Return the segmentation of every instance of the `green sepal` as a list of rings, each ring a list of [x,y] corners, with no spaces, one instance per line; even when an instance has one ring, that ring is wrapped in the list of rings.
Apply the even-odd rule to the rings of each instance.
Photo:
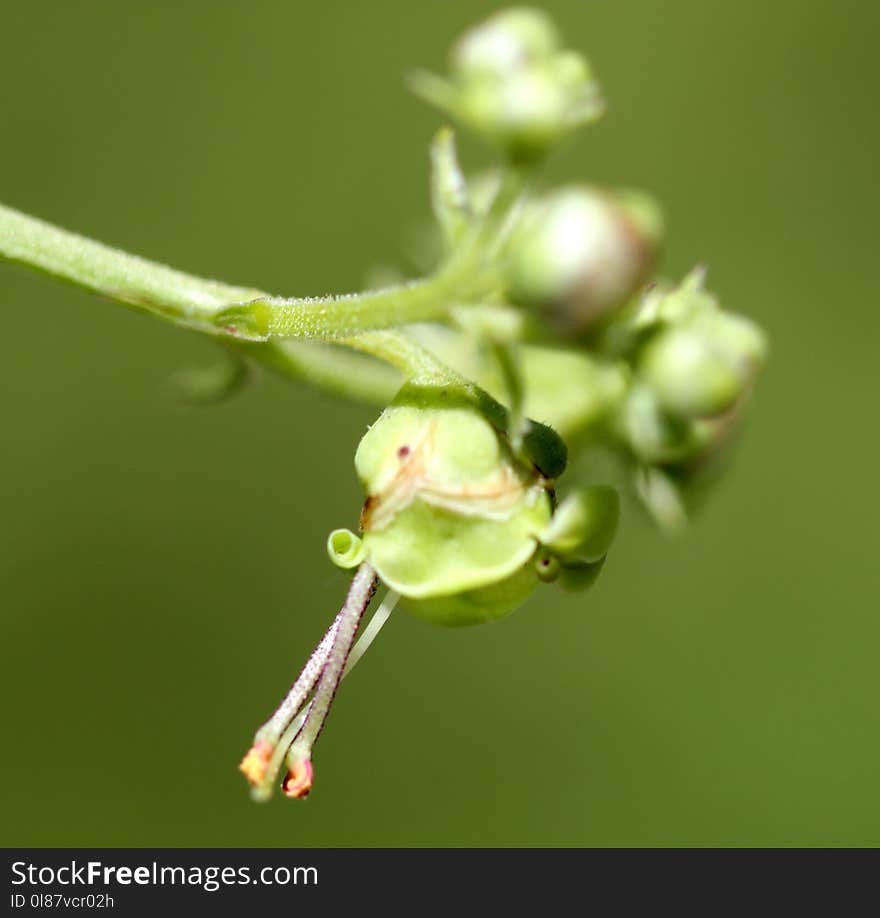
[[[551,480],[558,478],[564,471],[567,465],[568,457],[568,451],[565,442],[552,428],[545,424],[529,419],[526,423],[522,438],[522,448],[529,461],[540,471],[544,478]]]
[[[579,490],[569,496],[557,507],[549,524],[541,538],[542,545],[562,558],[564,565],[568,560],[593,564],[605,556],[615,536],[619,519],[620,505],[618,493],[614,488],[598,485]]]
[[[621,406],[617,421],[620,434],[637,457],[644,462],[657,463],[680,462],[691,456],[698,446],[694,439],[694,424],[683,418],[674,416],[664,409],[652,388],[641,382],[632,386]]]
[[[605,563],[605,557],[593,563],[579,562],[563,565],[557,581],[561,588],[567,592],[583,592],[592,587],[597,579]]]
[[[688,526],[688,513],[683,493],[676,482],[666,471],[654,466],[642,466],[635,470],[634,482],[636,492],[646,510],[661,529],[668,535],[678,535]]]
[[[537,545],[536,536],[546,525],[550,515],[549,496],[538,489],[531,495],[531,499],[514,508],[506,519],[492,519],[477,515],[467,516],[417,499],[397,514],[392,522],[383,529],[365,532],[364,543],[369,560],[387,585],[402,595],[412,598],[451,596],[505,580],[526,563],[533,555]]]
[[[508,578],[475,590],[465,591],[456,595],[431,597],[419,600],[408,597],[402,599],[402,606],[413,615],[430,623],[448,627],[468,626],[500,620],[514,611],[526,601],[540,582],[530,561]]]

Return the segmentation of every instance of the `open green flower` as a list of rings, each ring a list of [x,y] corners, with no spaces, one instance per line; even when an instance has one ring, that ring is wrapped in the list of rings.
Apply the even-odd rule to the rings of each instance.
[[[618,497],[612,488],[594,487],[577,492],[556,506],[555,480],[565,469],[567,454],[563,441],[547,426],[528,420],[513,438],[508,433],[508,412],[483,390],[450,374],[409,381],[362,439],[354,461],[367,495],[361,516],[362,539],[347,529],[334,530],[328,540],[328,553],[338,566],[357,569],[345,603],[280,706],[258,732],[240,767],[258,800],[267,798],[284,762],[288,770],[281,786],[288,797],[301,798],[310,792],[313,776],[311,754],[342,678],[359,659],[400,597],[413,614],[440,625],[464,625],[501,619],[522,603],[541,581],[559,580],[564,589],[585,589],[596,580],[617,527]],[[385,600],[355,645],[360,622],[380,581],[390,588]]]
[[[575,583],[569,573],[600,562],[610,546],[617,523],[617,496],[611,488],[590,488],[556,506],[555,481],[565,468],[565,445],[551,429],[529,420],[521,451],[515,450],[506,430],[506,411],[482,391],[451,386],[420,386],[409,383],[363,438],[354,462],[367,496],[361,516],[362,539],[347,530],[334,530],[327,542],[332,561],[345,568],[369,562],[383,582],[403,597],[406,607],[418,616],[442,625],[464,625],[500,619],[518,607],[542,580],[553,580],[561,573],[563,586]]]
[[[525,448],[533,454],[516,455],[505,429],[505,411],[486,396],[476,405],[460,387],[406,385],[365,436],[356,451],[355,466],[367,495],[361,516],[362,541],[344,529],[333,532],[327,544],[332,560],[347,568],[368,560],[383,582],[400,594],[413,613],[440,624],[468,624],[501,618],[520,604],[539,582],[532,561],[552,514],[554,478],[564,469],[564,445],[550,429],[530,422],[531,437],[526,437]]]

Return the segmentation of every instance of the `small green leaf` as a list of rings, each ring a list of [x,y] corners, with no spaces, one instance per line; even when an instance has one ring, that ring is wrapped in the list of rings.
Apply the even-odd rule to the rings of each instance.
[[[461,239],[473,220],[473,213],[469,197],[467,184],[458,162],[453,132],[448,128],[443,128],[436,135],[430,149],[432,169],[431,176],[431,198],[433,210],[442,234],[447,251],[451,251]]]

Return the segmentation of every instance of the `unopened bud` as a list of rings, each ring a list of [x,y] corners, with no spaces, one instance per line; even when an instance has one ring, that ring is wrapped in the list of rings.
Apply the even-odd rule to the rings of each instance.
[[[537,202],[532,213],[525,216],[522,227],[511,244],[507,284],[508,296],[513,303],[531,308],[548,321],[557,331],[577,334],[586,331],[631,297],[646,278],[655,260],[662,231],[662,220],[658,208],[648,196],[632,191],[614,193],[587,186],[580,186],[560,190]]]
[[[703,316],[680,327],[674,326],[663,330],[649,342],[640,360],[640,372],[666,411],[685,418],[713,417],[725,412],[739,399],[752,383],[764,360],[766,346],[762,332],[747,319],[726,313],[718,312]]]
[[[503,10],[467,32],[455,45],[451,54],[452,75],[461,80],[472,80],[488,78],[502,78],[552,54],[559,48],[559,36],[551,19],[540,10],[524,7]]]
[[[586,60],[575,52],[561,49],[559,37],[551,20],[541,11],[528,8],[517,8],[496,14],[466,33],[453,48],[449,79],[422,73],[412,77],[413,90],[501,146],[515,159],[527,160],[539,158],[557,141],[573,129],[598,117],[602,110],[598,87]]]
[[[655,393],[661,405],[675,415],[686,418],[712,416],[723,412],[737,400],[742,391],[742,381],[735,368],[707,337],[687,328],[673,328],[663,332],[652,341],[643,355],[640,365],[642,376]]]
[[[542,65],[538,65],[512,75],[500,85],[478,84],[466,87],[461,93],[461,117],[481,132],[491,136],[503,145],[522,152],[539,151],[553,143],[563,129],[568,103],[568,95],[551,69]]]

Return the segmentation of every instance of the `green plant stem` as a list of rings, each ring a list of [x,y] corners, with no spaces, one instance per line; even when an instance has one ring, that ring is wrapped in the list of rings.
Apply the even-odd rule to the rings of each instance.
[[[213,324],[213,317],[224,307],[263,295],[259,289],[241,287],[190,275],[101,244],[0,204],[0,257],[22,264],[104,296],[116,302],[155,315],[192,330],[221,336],[224,345],[284,376],[306,382],[333,393],[367,403],[386,404],[401,385],[402,377],[394,368],[341,347],[318,342],[285,340],[257,344],[224,334]]]
[[[474,260],[458,258],[429,278],[368,292],[316,298],[286,298],[263,296],[222,310],[213,317],[213,324],[226,332],[254,341],[284,338],[335,340],[349,337],[365,331],[445,318],[453,305],[481,298],[493,288],[495,279]]]
[[[203,331],[214,331],[212,317],[224,306],[262,296],[261,291],[192,276],[119,250],[60,228],[0,204],[0,255],[97,293],[128,306],[157,314],[177,323]]]
[[[230,342],[234,347],[272,371],[283,376],[305,382],[323,391],[367,404],[384,406],[391,400],[402,384],[404,377],[391,365],[353,351],[340,345],[311,341],[280,340],[261,343],[245,341]]]
[[[486,252],[491,251],[522,188],[522,175],[508,170],[488,214],[466,234],[461,245],[440,270],[426,279],[373,292],[318,298],[280,299],[255,288],[236,286],[190,275],[124,252],[0,205],[0,256],[50,274],[135,309],[149,312],[186,328],[218,337],[225,345],[282,374],[307,381],[335,393],[364,401],[386,403],[402,382],[394,370],[370,358],[375,357],[403,371],[405,376],[448,381],[455,375],[408,338],[390,332],[360,341],[364,332],[445,317],[454,306],[486,296],[497,286],[497,277]],[[334,345],[344,345],[372,356],[362,356]],[[321,339],[332,344],[291,339]]]
[[[441,385],[461,382],[461,377],[429,351],[404,332],[392,330],[369,331],[344,340],[349,347],[373,356],[399,369],[405,378],[416,383]]]

